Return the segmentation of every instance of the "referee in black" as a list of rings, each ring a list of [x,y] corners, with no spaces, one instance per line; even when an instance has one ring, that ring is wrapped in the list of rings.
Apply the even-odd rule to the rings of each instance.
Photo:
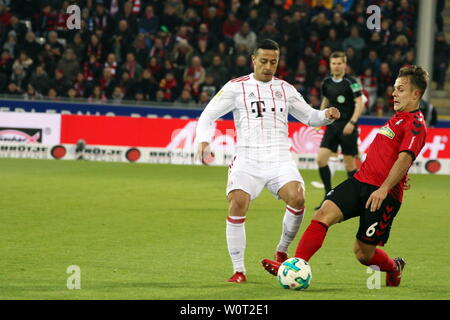
[[[323,81],[322,86],[322,94],[323,98],[320,109],[322,110],[331,106],[338,108],[341,114],[341,118],[328,126],[322,140],[318,154],[317,161],[319,168],[319,173],[325,189],[325,195],[332,189],[331,182],[331,173],[328,164],[329,159],[332,154],[337,152],[339,145],[344,156],[344,163],[348,176],[351,177],[357,171],[356,160],[358,153],[358,144],[357,146],[358,135],[357,122],[363,110],[362,87],[360,83],[353,77],[346,74],[347,62],[346,56],[344,52],[333,52],[330,56],[330,68],[331,76],[326,77]]]

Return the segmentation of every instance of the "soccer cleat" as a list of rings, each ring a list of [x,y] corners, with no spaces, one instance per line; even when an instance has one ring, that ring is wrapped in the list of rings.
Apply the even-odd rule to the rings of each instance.
[[[289,258],[286,252],[276,251],[275,256],[274,256],[276,261],[281,263],[288,259]]]
[[[227,280],[227,282],[231,282],[236,283],[246,282],[246,277],[244,273],[240,272],[235,272],[232,277]]]
[[[398,257],[393,259],[397,266],[397,271],[391,272],[386,272],[386,286],[392,287],[396,287],[399,286],[401,279],[401,275],[406,263],[404,259],[400,257]]]
[[[264,259],[261,261],[262,265],[266,271],[275,276],[277,276],[278,270],[280,267],[282,263],[280,262],[267,259]]]

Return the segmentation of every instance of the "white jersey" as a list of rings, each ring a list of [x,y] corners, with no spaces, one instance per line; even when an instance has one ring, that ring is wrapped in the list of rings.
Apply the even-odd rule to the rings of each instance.
[[[328,125],[334,121],[325,118],[325,110],[319,111],[308,105],[301,95],[293,86],[282,80],[275,78],[268,82],[262,82],[255,79],[252,74],[231,80],[218,92],[205,108],[198,121],[196,132],[196,142],[210,142],[214,131],[214,121],[232,110],[237,134],[236,156],[243,157],[249,161],[266,162],[270,163],[291,160],[290,149],[291,145],[288,136],[288,113],[306,125],[315,126]]]

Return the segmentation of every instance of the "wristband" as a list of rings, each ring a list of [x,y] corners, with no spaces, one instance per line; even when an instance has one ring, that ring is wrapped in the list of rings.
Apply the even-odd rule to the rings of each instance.
[[[356,126],[357,124],[357,122],[352,120],[348,121],[353,125]]]

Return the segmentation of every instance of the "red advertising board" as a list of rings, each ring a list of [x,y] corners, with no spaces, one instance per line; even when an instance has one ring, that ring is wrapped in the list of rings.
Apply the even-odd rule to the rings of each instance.
[[[196,120],[149,118],[144,118],[96,116],[62,115],[61,124],[61,144],[74,144],[80,139],[84,139],[87,144],[96,145],[146,147],[190,150],[194,144]],[[308,127],[298,122],[290,122],[289,127],[289,136],[291,140],[293,152],[309,154],[317,153],[323,133],[322,129]],[[448,144],[450,129],[438,129],[430,128],[425,146],[421,154],[424,158],[437,159],[450,159],[450,148]],[[230,120],[216,121],[216,132],[214,141],[215,145],[233,145],[235,140],[234,123]],[[364,153],[377,133],[379,127],[373,126],[360,126],[360,152]]]

